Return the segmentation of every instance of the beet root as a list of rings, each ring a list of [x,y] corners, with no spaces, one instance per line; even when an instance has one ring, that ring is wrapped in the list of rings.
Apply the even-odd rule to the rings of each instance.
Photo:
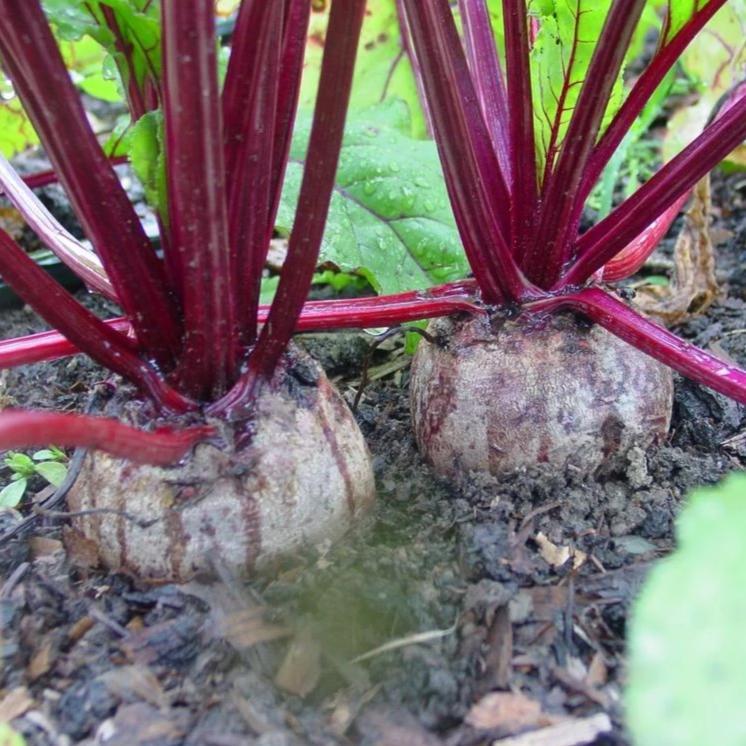
[[[474,471],[496,474],[541,463],[572,468],[589,475],[614,454],[624,453],[631,445],[647,446],[664,438],[669,428],[673,395],[672,371],[599,327],[589,326],[570,313],[541,318],[522,316],[515,321],[482,317],[438,319],[429,326],[435,343],[421,342],[413,362],[411,376],[411,402],[414,429],[419,448],[438,473],[447,476]]]
[[[284,374],[284,380],[266,387],[259,393],[247,445],[222,448],[210,443],[199,444],[186,462],[173,468],[139,466],[97,451],[89,455],[68,500],[71,512],[93,511],[74,518],[72,538],[95,550],[101,563],[111,569],[126,571],[146,580],[166,582],[213,577],[220,566],[237,576],[246,576],[280,557],[341,536],[374,501],[374,479],[367,447],[349,408],[316,363],[304,356],[301,380]],[[237,433],[230,423],[213,421],[229,444]]]

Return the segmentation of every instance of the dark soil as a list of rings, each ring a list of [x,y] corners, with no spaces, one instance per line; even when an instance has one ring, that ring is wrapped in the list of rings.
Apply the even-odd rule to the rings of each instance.
[[[357,414],[374,456],[380,499],[375,515],[340,547],[319,547],[249,585],[228,577],[213,585],[147,587],[128,577],[92,568],[84,547],[64,543],[65,517],[44,515],[29,534],[0,545],[0,615],[1,625],[0,722],[6,716],[31,744],[305,744],[426,745],[473,746],[553,722],[556,715],[577,719],[606,711],[614,726],[594,744],[627,744],[622,723],[625,629],[631,602],[652,562],[673,548],[673,523],[687,491],[744,465],[737,442],[723,445],[743,430],[744,408],[688,382],[677,380],[674,420],[668,442],[656,450],[631,452],[588,481],[538,467],[502,478],[470,478],[456,485],[437,480],[416,453],[409,422],[406,367],[400,370],[367,386]],[[698,344],[746,364],[746,275],[741,268],[746,237],[746,177],[734,176],[718,181],[719,228],[730,232],[717,251],[724,295],[707,314],[687,322],[677,331]],[[3,404],[81,410],[104,372],[82,358],[3,372]],[[368,344],[362,334],[307,340],[352,402]],[[42,328],[32,313],[18,310],[1,318],[3,337]],[[514,696],[501,712],[489,692],[518,692],[540,704],[541,712],[528,717],[517,710],[526,701]],[[374,366],[402,359],[391,345],[376,352]],[[0,533],[20,518],[4,513]]]

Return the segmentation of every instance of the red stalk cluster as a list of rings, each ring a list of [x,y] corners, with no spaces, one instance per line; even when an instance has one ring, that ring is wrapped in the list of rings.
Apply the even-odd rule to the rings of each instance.
[[[318,101],[296,223],[277,296],[257,344],[260,281],[277,210],[296,111],[310,8],[309,0],[245,0],[240,7],[225,85],[219,90],[213,0],[161,0],[163,75],[152,69],[137,77],[113,9],[101,5],[103,21],[118,43],[128,101],[134,119],[160,106],[163,112],[168,202],[161,215],[163,258],[152,247],[115,172],[92,132],[39,0],[0,0],[0,58],[51,160],[55,176],[65,188],[96,254],[88,251],[59,226],[7,164],[0,164],[0,186],[54,252],[93,288],[120,302],[127,322],[103,323],[34,264],[5,232],[0,232],[0,275],[72,345],[135,384],[163,410],[182,413],[211,403],[217,412],[250,404],[255,380],[269,379],[297,324],[317,260],[337,164],[359,35],[365,8],[364,0],[336,0],[331,11]],[[58,356],[65,346],[54,333],[9,343],[12,352],[5,360],[36,359]],[[54,422],[50,418],[50,441],[68,442]],[[29,427],[38,425],[40,415],[29,414]],[[14,412],[15,431],[25,415]]]
[[[164,110],[168,208],[161,216],[163,259],[154,252],[112,168],[91,132],[38,0],[0,0],[0,55],[52,161],[55,172],[26,179],[29,187],[61,180],[97,253],[89,252],[61,229],[8,166],[0,168],[0,185],[47,244],[94,289],[120,302],[126,316],[103,323],[42,274],[5,233],[0,233],[0,275],[58,331],[0,343],[0,367],[84,352],[136,384],[162,408],[178,413],[201,407],[215,415],[240,415],[251,402],[257,383],[270,378],[294,331],[334,327],[380,326],[460,311],[480,312],[476,299],[539,313],[571,308],[686,375],[746,404],[746,374],[695,348],[636,313],[593,283],[623,278],[640,267],[675,216],[693,185],[746,137],[746,95],[736,95],[719,118],[632,197],[584,235],[577,228],[589,192],[644,105],[689,42],[726,0],[705,0],[681,29],[664,28],[658,51],[600,138],[602,117],[643,4],[642,0],[614,0],[562,142],[557,119],[546,164],[539,174],[535,146],[530,55],[537,20],[528,18],[525,0],[503,0],[505,60],[496,53],[486,0],[458,0],[464,32],[462,45],[448,0],[397,0],[407,44],[440,154],[456,220],[476,279],[428,291],[381,298],[304,303],[317,260],[338,159],[357,43],[365,7],[365,0],[333,0],[316,109],[295,224],[275,300],[270,308],[259,307],[260,279],[277,210],[295,116],[310,7],[308,0],[244,0],[240,9],[224,89],[218,90],[212,0],[162,0],[164,77],[122,71],[134,116],[159,108]],[[32,440],[79,443],[101,446],[110,434],[123,456],[177,457],[207,432],[202,428],[154,435],[141,446],[107,421],[15,412],[0,420],[0,447],[16,446],[25,426]],[[115,14],[104,16],[111,31],[117,31]]]
[[[703,0],[680,29],[664,23],[658,50],[603,133],[601,123],[645,2],[641,0],[613,0],[563,138],[559,114],[555,119],[543,174],[537,172],[530,58],[533,35],[524,0],[502,0],[505,47],[505,78],[497,55],[488,49],[494,37],[486,0],[459,0],[464,42],[460,43],[449,0],[401,0],[429,111],[461,237],[483,300],[489,303],[522,307],[525,312],[543,312],[565,308],[575,309],[642,350],[685,375],[746,404],[746,374],[683,341],[644,318],[597,286],[597,282],[623,279],[637,270],[657,245],[685,201],[692,187],[746,138],[746,85],[736,90],[719,116],[686,148],[608,216],[582,235],[579,231],[580,216],[590,191],[652,94],[695,35],[727,0]]]

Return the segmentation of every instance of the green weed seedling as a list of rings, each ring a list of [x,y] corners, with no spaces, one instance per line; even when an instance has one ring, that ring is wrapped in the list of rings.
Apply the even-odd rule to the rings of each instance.
[[[0,508],[14,508],[18,506],[26,492],[31,477],[38,475],[51,485],[58,487],[64,480],[67,474],[67,456],[63,451],[53,445],[48,448],[37,451],[30,456],[19,452],[9,452],[4,460],[5,466],[11,471],[10,482],[0,492]]]

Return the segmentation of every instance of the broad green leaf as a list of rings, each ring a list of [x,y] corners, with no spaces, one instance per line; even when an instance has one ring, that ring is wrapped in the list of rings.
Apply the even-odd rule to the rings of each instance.
[[[87,35],[103,46],[114,59],[122,80],[126,83],[132,70],[138,85],[142,85],[148,76],[160,76],[161,66],[160,33],[160,3],[156,0],[79,0],[44,0],[45,11],[61,37],[65,39],[76,40]],[[122,40],[118,39],[108,26],[102,10],[102,4],[113,12]],[[129,60],[123,55],[122,46],[130,50]]]
[[[412,119],[412,132],[417,137],[423,137],[426,133],[425,119],[419,101],[413,72],[409,59],[402,46],[395,0],[368,0],[366,14],[361,35],[350,104],[351,111],[365,109],[395,97],[407,102]],[[301,106],[312,107],[315,100],[330,4],[326,2],[322,8],[313,10],[312,14],[305,60],[301,96]]]
[[[11,482],[0,491],[0,508],[16,508],[21,501],[27,488],[27,479],[22,478]]]
[[[106,63],[109,56],[101,45],[90,37],[84,37],[76,41],[63,41],[60,45],[63,58],[74,82],[79,89],[96,98],[110,102],[117,102],[122,100],[122,94],[120,85],[117,79],[116,70]]]
[[[165,161],[163,143],[163,117],[159,110],[143,115],[131,129],[128,136],[129,153],[131,164],[137,176],[143,185],[148,203],[165,215],[165,209],[167,205]]]
[[[464,277],[468,270],[446,191],[436,148],[433,142],[413,139],[408,134],[411,129],[406,105],[398,101],[391,101],[349,118],[321,253],[321,262],[327,262],[344,272],[355,272],[365,277],[378,293],[391,293],[428,287],[434,284]],[[278,227],[287,233],[291,228],[302,175],[311,119],[301,115],[297,125],[278,218]]]
[[[706,7],[711,0],[666,0],[660,4],[665,9],[667,20],[666,26],[663,28],[664,36],[661,41],[664,45],[674,37],[681,29],[694,15],[698,11]]]
[[[37,134],[27,117],[19,100],[15,95],[9,81],[0,74],[0,153],[7,157],[11,157],[21,151],[39,142]]]
[[[35,461],[55,460],[55,457],[51,449],[43,449],[33,453],[31,458]]]
[[[57,461],[46,461],[36,464],[36,472],[44,478],[48,482],[55,487],[59,487],[65,479],[67,475],[67,467],[63,464]]]
[[[531,54],[533,98],[539,168],[543,170],[548,159],[552,165],[563,141],[598,39],[609,11],[611,0],[546,0],[531,6],[539,21],[539,29]],[[621,75],[615,85],[603,124],[602,131],[621,103],[624,95]]]
[[[740,746],[746,742],[746,666],[746,637],[743,632],[743,621],[746,617],[746,542],[746,475],[732,475],[719,487],[696,490],[680,517],[677,531],[679,547],[673,555],[659,563],[652,571],[633,610],[629,639],[629,680],[626,696],[627,721],[635,746],[689,746]]]
[[[722,96],[738,83],[742,82],[746,68],[746,0],[730,0],[714,16],[704,29],[687,48],[680,60],[685,71],[696,83],[700,94],[697,102],[676,112],[669,118],[663,146],[664,159],[669,160],[702,131]],[[741,153],[742,166],[746,166],[746,154]],[[693,5],[691,1],[681,5]]]

